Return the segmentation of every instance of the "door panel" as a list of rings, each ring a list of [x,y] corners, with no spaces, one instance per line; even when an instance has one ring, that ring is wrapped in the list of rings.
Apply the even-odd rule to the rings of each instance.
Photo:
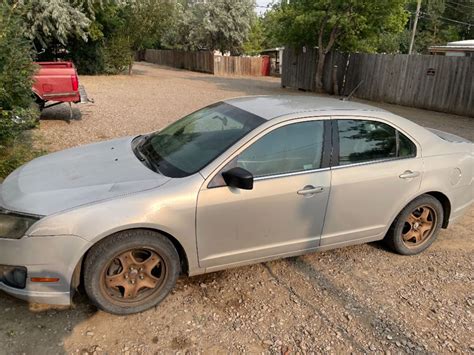
[[[423,169],[423,162],[415,144],[395,128],[384,122],[361,118],[342,118],[333,121],[333,128],[335,145],[332,171],[331,194],[329,200],[324,229],[321,241],[321,247],[335,246],[381,239],[395,216],[412,199],[416,196],[421,184]]]
[[[301,251],[317,247],[322,231],[330,187],[329,149],[323,149],[325,143],[329,144],[330,140],[327,136],[330,129],[329,121],[307,118],[302,121],[283,123],[264,132],[229,160],[221,172],[236,166],[248,170],[255,178],[253,190],[242,190],[226,186],[221,173],[216,174],[207,186],[201,190],[198,197],[197,214],[197,226],[198,254],[201,267],[211,268],[230,264],[249,262],[264,258]]]
[[[198,252],[201,267],[212,267],[246,261],[313,248],[319,245],[330,188],[331,173],[329,169],[272,178],[256,179],[253,190],[241,190],[225,186],[201,190],[198,198],[197,219]],[[297,193],[306,187],[315,189],[314,193],[307,194]]]
[[[407,170],[422,172],[423,167],[422,158],[410,158],[357,166],[350,166],[333,169],[332,178],[331,194],[328,206],[325,225],[321,241],[321,246],[350,242],[365,238],[371,240],[381,239],[392,218],[396,214],[415,196],[420,187],[422,174],[416,177],[405,179],[398,177]]]

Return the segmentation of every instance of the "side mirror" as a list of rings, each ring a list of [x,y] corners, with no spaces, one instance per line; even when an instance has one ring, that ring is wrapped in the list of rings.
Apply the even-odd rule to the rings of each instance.
[[[235,167],[231,169],[222,173],[222,177],[228,186],[237,188],[242,189],[249,190],[253,189],[253,183],[254,179],[252,173],[240,167]]]

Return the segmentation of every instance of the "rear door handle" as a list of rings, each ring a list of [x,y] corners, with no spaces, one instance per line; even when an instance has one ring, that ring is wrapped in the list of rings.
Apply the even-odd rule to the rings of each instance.
[[[404,179],[408,179],[417,177],[421,174],[417,171],[406,170],[406,171],[399,175],[399,178]]]
[[[313,195],[313,194],[322,192],[325,189],[321,186],[315,187],[311,185],[307,185],[302,189],[297,191],[297,194],[302,195]]]

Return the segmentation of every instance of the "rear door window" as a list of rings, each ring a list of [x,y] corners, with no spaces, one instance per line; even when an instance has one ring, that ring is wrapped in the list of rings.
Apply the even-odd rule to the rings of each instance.
[[[411,157],[416,155],[416,147],[413,142],[404,135],[391,126],[382,122],[367,120],[359,120],[341,119],[337,121],[338,125],[339,151],[338,157],[339,165],[344,165],[390,159],[401,157]]]

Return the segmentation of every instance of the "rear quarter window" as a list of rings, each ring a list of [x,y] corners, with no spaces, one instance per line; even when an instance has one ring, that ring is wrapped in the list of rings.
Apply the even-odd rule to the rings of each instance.
[[[399,142],[399,148],[398,157],[415,157],[416,155],[416,146],[410,139],[400,132],[398,132]]]

